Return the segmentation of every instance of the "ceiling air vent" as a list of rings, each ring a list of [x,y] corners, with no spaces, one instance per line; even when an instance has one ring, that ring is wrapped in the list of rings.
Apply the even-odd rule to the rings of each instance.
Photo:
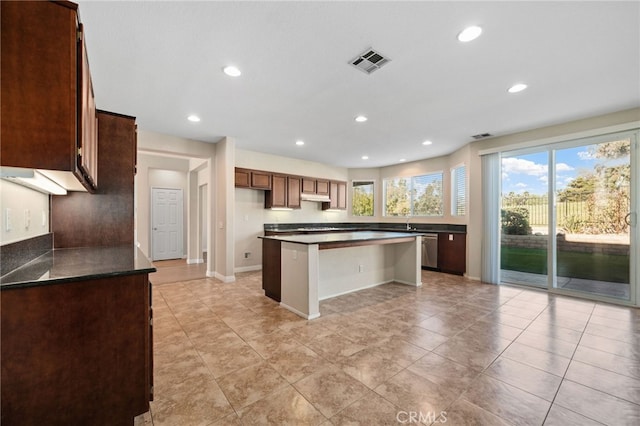
[[[488,133],[480,133],[482,134],[477,134],[472,136],[473,139],[477,140],[486,138],[494,136],[492,134]]]
[[[357,57],[350,61],[350,64],[362,71],[369,74],[377,70],[390,61],[390,60],[372,49],[367,49]]]

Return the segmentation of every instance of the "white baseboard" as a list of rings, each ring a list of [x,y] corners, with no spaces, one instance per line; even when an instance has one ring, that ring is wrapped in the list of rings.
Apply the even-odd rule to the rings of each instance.
[[[298,310],[282,302],[280,302],[280,306],[283,308],[288,310],[294,313],[299,316],[308,320],[316,319],[316,318],[320,317],[320,313],[315,314],[313,315],[309,315],[305,314]]]
[[[234,268],[234,273],[247,272],[262,270],[262,265],[254,265],[250,266],[240,267]]]
[[[465,277],[471,280],[480,281],[481,281],[481,278],[479,277],[474,277],[466,275],[465,276]]]
[[[189,264],[197,264],[204,263],[204,259],[187,259],[186,263]]]
[[[236,280],[234,275],[230,276],[225,276],[217,272],[213,271],[207,271],[206,274],[207,277],[212,277],[220,280],[221,281],[225,283],[231,283],[236,281],[234,280]]]

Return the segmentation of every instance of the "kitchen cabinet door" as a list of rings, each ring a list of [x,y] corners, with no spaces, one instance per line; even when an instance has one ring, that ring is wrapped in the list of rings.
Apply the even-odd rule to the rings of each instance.
[[[440,271],[459,275],[463,275],[466,271],[466,234],[462,233],[450,233],[442,232],[438,234],[438,268]]]
[[[82,59],[86,60],[86,55],[78,50],[81,40],[76,4],[69,2],[0,2],[1,18],[1,118],[1,130],[3,141],[0,148],[1,165],[8,166],[72,172],[87,190],[94,191],[94,186],[84,175],[96,177],[96,170],[83,171],[84,167],[91,169],[97,162],[89,146],[94,135],[95,121],[91,119],[91,107],[95,119],[95,106],[83,100],[82,85],[89,75],[82,72]],[[90,151],[87,158],[77,158],[83,147]],[[84,134],[90,138],[83,145]]]
[[[80,24],[79,33],[80,35],[78,43],[78,66],[80,67],[79,76],[81,76],[80,87],[79,107],[78,132],[79,137],[78,164],[83,177],[93,188],[97,187],[98,183],[98,138],[97,134],[98,130],[96,112],[96,107],[86,48],[84,41],[84,29],[82,24]]]
[[[329,195],[329,186],[330,182],[327,180],[322,180],[318,179],[317,181],[316,179],[316,194],[319,195]]]
[[[271,189],[271,174],[267,172],[263,172],[254,170],[251,173],[251,188],[267,190]]]
[[[347,206],[347,187],[346,182],[338,182],[337,185],[337,209],[342,210],[346,210]]]
[[[302,191],[300,191],[304,194],[311,194],[315,195],[316,193],[316,179],[310,178],[302,178]]]
[[[265,208],[287,208],[287,175],[275,175],[275,173],[272,177],[272,186],[271,190],[265,193]]]
[[[251,171],[246,169],[235,168],[235,187],[242,188],[251,188]]]
[[[292,176],[287,176],[287,207],[296,209],[301,207],[301,178]]]
[[[347,186],[346,182],[338,181],[331,181],[329,184],[329,190],[330,202],[326,202],[322,204],[322,210],[346,210],[347,206],[347,196],[346,194]]]

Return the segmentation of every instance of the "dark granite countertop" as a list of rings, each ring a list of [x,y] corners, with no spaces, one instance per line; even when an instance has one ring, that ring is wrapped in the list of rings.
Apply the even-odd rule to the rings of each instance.
[[[303,233],[308,234],[315,233],[348,231],[350,232],[361,231],[377,231],[400,232],[429,233],[466,233],[466,225],[448,224],[438,224],[408,223],[411,228],[408,231],[406,223],[365,222],[354,223],[343,222],[338,223],[290,223],[286,224],[282,223],[268,224],[264,224],[264,230],[274,234],[281,233]]]
[[[404,232],[365,231],[347,232],[334,232],[316,233],[299,235],[277,236],[261,236],[258,238],[267,239],[271,239],[286,242],[309,245],[314,244],[337,243],[346,242],[369,241],[410,237],[416,237],[421,234]]]
[[[156,272],[155,268],[139,248],[128,246],[75,248],[71,249],[57,249],[51,250],[0,278],[0,288],[4,290],[35,286],[55,284],[84,280],[104,278],[126,275]]]

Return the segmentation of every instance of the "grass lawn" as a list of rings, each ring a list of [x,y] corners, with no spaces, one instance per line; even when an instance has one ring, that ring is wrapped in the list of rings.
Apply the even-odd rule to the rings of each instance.
[[[571,277],[601,281],[624,283],[629,283],[629,257],[620,255],[593,254],[577,252],[569,252],[559,251],[557,261],[558,269],[557,276]],[[541,274],[547,274],[547,250],[506,247],[502,246],[501,251],[501,269]]]

